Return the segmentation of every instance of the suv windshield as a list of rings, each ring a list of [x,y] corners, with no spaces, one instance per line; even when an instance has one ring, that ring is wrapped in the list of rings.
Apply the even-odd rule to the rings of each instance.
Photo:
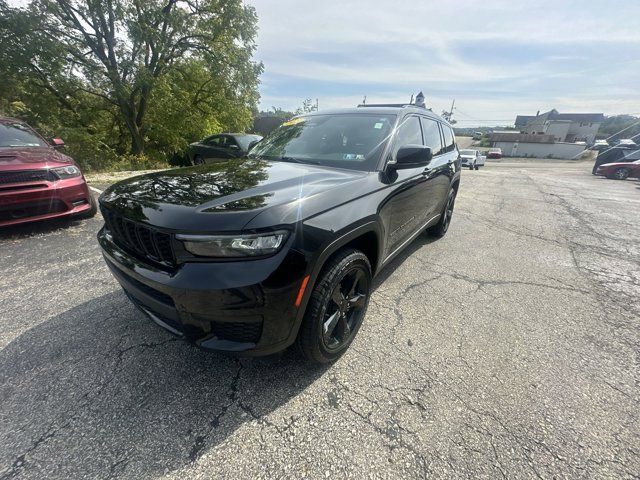
[[[48,145],[26,125],[19,123],[0,123],[0,147],[43,147]]]
[[[460,155],[475,155],[475,151],[473,150],[460,150]]]
[[[391,134],[395,121],[395,115],[355,114],[322,114],[295,118],[285,123],[252,149],[250,157],[257,157],[269,160],[277,160],[316,164],[367,171],[375,168],[386,143]]]

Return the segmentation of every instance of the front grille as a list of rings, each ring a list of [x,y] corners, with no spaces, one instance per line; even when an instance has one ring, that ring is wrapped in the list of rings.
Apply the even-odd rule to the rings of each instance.
[[[40,170],[25,170],[4,172],[0,172],[0,185],[4,185],[18,183],[40,182],[45,181],[52,182],[58,180],[54,173],[49,170],[42,169]]]
[[[148,226],[132,221],[115,212],[102,207],[101,211],[107,227],[111,234],[116,244],[125,250],[140,258],[172,267],[175,263],[175,257],[171,243],[171,236]]]
[[[212,329],[214,334],[220,339],[238,342],[245,342],[256,343],[259,341],[262,331],[262,322],[252,322],[248,323],[232,322],[212,322]]]

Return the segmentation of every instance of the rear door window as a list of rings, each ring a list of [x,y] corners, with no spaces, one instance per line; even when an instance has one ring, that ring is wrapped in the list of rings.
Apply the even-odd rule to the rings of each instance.
[[[424,141],[425,145],[431,148],[432,154],[434,156],[441,154],[443,151],[442,141],[437,121],[423,117],[421,119],[423,131]]]

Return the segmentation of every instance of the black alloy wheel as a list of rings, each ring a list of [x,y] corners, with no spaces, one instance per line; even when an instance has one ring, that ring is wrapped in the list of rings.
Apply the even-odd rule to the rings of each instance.
[[[195,155],[193,159],[193,164],[196,165],[200,165],[204,164],[204,160],[203,159],[200,155]]]
[[[364,270],[360,267],[355,267],[345,275],[344,275],[333,291],[326,309],[323,321],[323,340],[325,347],[329,350],[336,350],[350,340],[353,331],[362,319],[367,298],[369,282],[365,275]]]
[[[308,304],[298,338],[298,344],[303,354],[311,363],[324,364],[337,360],[346,350],[354,338],[365,316],[370,294],[372,276],[370,264],[367,257],[361,251],[350,249],[339,252],[325,266],[317,281]]]
[[[445,207],[441,215],[441,217],[438,223],[432,227],[428,228],[428,232],[432,235],[437,237],[441,237],[445,235],[449,227],[452,217],[455,204],[456,195],[457,193],[455,189],[451,188],[449,193]]]

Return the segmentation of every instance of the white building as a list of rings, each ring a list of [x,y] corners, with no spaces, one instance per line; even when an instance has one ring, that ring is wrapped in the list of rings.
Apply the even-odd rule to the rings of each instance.
[[[515,125],[523,134],[544,135],[552,135],[555,142],[566,142],[570,143],[577,142],[593,143],[600,126],[604,120],[604,115],[601,113],[590,113],[562,114],[554,109],[551,111],[533,116],[524,116],[520,115],[516,117]]]
[[[515,132],[504,132],[500,133],[494,132],[490,137],[491,146],[501,148],[503,157],[525,157],[559,159],[574,159],[579,157],[584,151],[587,145],[583,142],[579,143],[571,142],[561,142],[557,141],[553,134],[544,134],[532,133],[528,134]]]

